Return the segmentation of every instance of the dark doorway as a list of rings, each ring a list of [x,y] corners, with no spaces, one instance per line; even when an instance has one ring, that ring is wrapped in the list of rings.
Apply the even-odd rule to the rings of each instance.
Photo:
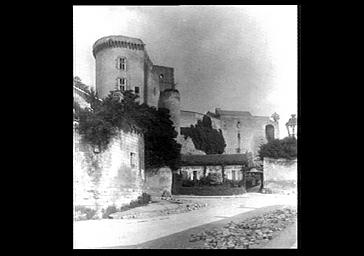
[[[197,179],[197,171],[193,171],[193,180],[196,181]]]

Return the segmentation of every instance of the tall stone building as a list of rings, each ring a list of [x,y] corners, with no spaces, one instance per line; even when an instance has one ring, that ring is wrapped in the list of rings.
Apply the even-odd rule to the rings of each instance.
[[[278,121],[266,116],[254,116],[246,111],[232,111],[216,109],[215,113],[209,112],[205,114],[180,109],[181,96],[175,87],[174,74],[174,68],[157,65],[154,65],[147,52],[145,44],[140,39],[117,35],[104,37],[96,41],[93,47],[93,52],[96,62],[96,90],[100,98],[104,98],[111,92],[130,90],[134,91],[140,97],[138,102],[147,104],[151,106],[166,108],[170,110],[171,119],[174,123],[176,131],[180,134],[180,127],[188,127],[195,124],[206,115],[211,118],[214,129],[221,129],[227,146],[224,154],[232,154],[250,152],[256,154],[260,144],[267,142],[270,138],[278,138],[279,134]],[[180,143],[182,144],[191,147],[191,143]],[[191,148],[186,150],[193,152],[196,150]],[[180,136],[177,141],[181,142],[182,138]]]
[[[249,111],[235,111],[223,110],[219,108],[215,108],[215,113],[211,112],[207,112],[206,114],[190,111],[181,110],[180,127],[184,128],[196,124],[198,120],[202,120],[204,115],[210,117],[213,129],[221,130],[227,146],[226,146],[224,154],[236,154],[249,152],[256,156],[259,149],[259,147],[262,143],[266,143],[269,139],[279,138],[279,125],[277,119],[273,119],[267,116],[253,116]]]
[[[256,155],[260,145],[272,139],[279,138],[279,128],[278,121],[266,116],[253,116],[249,111],[230,111],[217,108],[214,113],[208,112],[207,115],[212,117],[212,118],[220,120],[221,129],[227,145],[225,150],[225,154],[232,154],[250,152]]]

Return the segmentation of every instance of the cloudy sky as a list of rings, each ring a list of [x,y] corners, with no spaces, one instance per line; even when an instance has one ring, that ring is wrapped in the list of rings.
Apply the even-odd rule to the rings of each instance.
[[[254,115],[269,116],[276,111],[280,116],[280,138],[288,135],[284,124],[289,120],[290,114],[297,113],[297,5],[278,5],[276,6],[110,6],[74,6],[73,11],[74,35],[74,75],[79,76],[84,83],[90,86],[95,86],[95,63],[92,53],[92,44],[101,37],[111,35],[123,35],[142,39],[154,64],[173,67],[175,71],[175,80],[181,95],[181,109],[205,113],[216,109],[249,111]]]

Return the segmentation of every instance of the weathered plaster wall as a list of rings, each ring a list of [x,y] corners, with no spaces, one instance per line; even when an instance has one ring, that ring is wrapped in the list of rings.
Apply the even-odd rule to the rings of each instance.
[[[190,111],[181,110],[181,117],[180,126],[183,127],[189,127],[192,125],[196,125],[198,120],[202,120],[204,115],[204,114],[196,112]],[[220,120],[212,117],[210,117],[210,118],[212,122],[212,128],[215,129],[221,129]]]
[[[74,169],[74,205],[80,205],[99,210],[104,209],[108,206],[114,205],[118,207],[136,199],[142,192],[142,188],[144,176],[144,160],[142,148],[144,148],[143,138],[137,134],[120,132],[112,141],[109,148],[105,152],[99,153],[94,153],[92,147],[82,141],[81,137],[75,128],[73,135],[74,137],[73,161]]]
[[[143,191],[151,195],[156,197],[160,197],[165,190],[171,193],[172,185],[172,173],[171,169],[167,167],[166,167],[161,168],[148,170],[145,174],[145,182],[143,187]]]
[[[158,108],[164,108],[169,109],[170,118],[173,122],[175,129],[179,135],[180,133],[180,95],[178,91],[179,90],[172,89],[168,89],[160,93],[160,97],[158,106],[160,107]]]
[[[289,193],[297,193],[297,160],[276,159],[268,158],[264,158],[263,166],[264,170],[264,188],[271,190],[274,193],[288,194]]]
[[[256,155],[260,144],[267,142],[266,135],[265,131],[266,125],[272,125],[275,129],[275,138],[278,138],[278,131],[279,133],[278,123],[271,121],[269,117],[249,116],[221,116],[220,118],[221,120],[222,130],[225,141],[227,145],[225,149],[225,154],[230,154],[239,153],[236,149],[240,148],[240,153],[250,152]],[[239,141],[238,134],[240,134],[240,139]]]

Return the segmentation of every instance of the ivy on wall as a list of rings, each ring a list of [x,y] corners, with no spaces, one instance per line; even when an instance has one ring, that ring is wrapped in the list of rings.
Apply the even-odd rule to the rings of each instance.
[[[75,112],[75,116],[79,121],[78,130],[84,141],[92,146],[98,148],[101,152],[107,149],[112,138],[117,135],[119,130],[126,132],[133,132],[143,134],[145,147],[145,164],[146,168],[157,168],[167,166],[173,169],[177,169],[179,165],[181,145],[177,143],[175,139],[177,135],[170,117],[168,109],[160,109],[136,102],[137,96],[131,91],[121,92],[122,98],[116,97],[111,93],[101,102],[92,90],[86,100],[90,103],[90,108],[83,109],[78,107],[74,108]]]

